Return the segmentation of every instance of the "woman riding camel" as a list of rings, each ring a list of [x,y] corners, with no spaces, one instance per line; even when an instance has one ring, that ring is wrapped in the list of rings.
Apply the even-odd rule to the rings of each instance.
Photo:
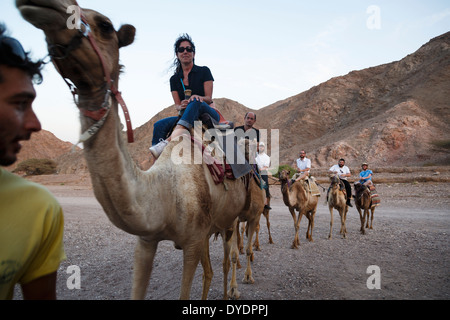
[[[176,57],[174,63],[175,71],[174,75],[170,78],[170,87],[175,106],[180,116],[169,117],[158,121],[154,124],[151,152],[155,158],[158,158],[169,141],[192,129],[194,122],[198,120],[200,115],[206,113],[210,115],[216,121],[220,121],[220,115],[215,109],[210,106],[213,102],[212,98],[213,88],[213,77],[209,68],[205,66],[201,67],[194,64],[195,52],[195,46],[191,38],[188,34],[183,34],[175,41],[174,48]],[[174,127],[172,134],[167,139],[167,136]]]

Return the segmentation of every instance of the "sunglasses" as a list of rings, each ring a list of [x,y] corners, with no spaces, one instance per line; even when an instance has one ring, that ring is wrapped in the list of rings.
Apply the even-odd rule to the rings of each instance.
[[[182,53],[186,50],[187,52],[191,53],[195,51],[194,48],[187,46],[189,47],[178,47],[177,51],[178,53]]]
[[[25,62],[26,60],[26,55],[24,50],[22,46],[19,41],[13,38],[5,36],[0,36],[0,50],[4,46],[8,48],[14,56],[16,58],[21,60],[21,62]]]

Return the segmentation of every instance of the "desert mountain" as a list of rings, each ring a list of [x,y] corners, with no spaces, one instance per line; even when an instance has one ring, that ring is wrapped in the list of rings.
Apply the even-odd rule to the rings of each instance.
[[[353,71],[346,75],[333,78],[304,92],[256,111],[257,117],[256,127],[268,130],[269,156],[271,144],[270,129],[279,129],[280,155],[280,164],[292,164],[298,156],[300,149],[305,149],[314,167],[328,167],[336,163],[339,158],[345,158],[349,166],[358,166],[363,161],[368,161],[373,166],[392,166],[441,165],[450,164],[450,154],[448,148],[439,147],[441,142],[448,144],[450,137],[450,32],[433,39],[419,49],[402,60],[358,71]],[[175,114],[174,108],[171,106],[164,109],[142,126],[135,129],[135,143],[128,145],[135,162],[144,169],[148,168],[149,147],[151,142],[153,125],[157,120]],[[216,105],[227,119],[234,121],[236,125],[242,125],[244,113],[252,110],[230,99],[215,99]],[[81,151],[59,155],[58,160],[61,173],[73,173],[87,170]],[[33,151],[27,149],[42,149],[41,144],[55,145],[42,140],[39,135],[34,134],[30,143],[25,144],[20,159],[25,160]],[[56,158],[49,154],[49,158]]]
[[[66,154],[72,150],[72,144],[69,142],[64,142],[57,138],[54,134],[46,130],[42,130],[36,133],[33,133],[30,140],[21,142],[22,148],[20,152],[17,157],[19,159],[12,166],[5,168],[12,171],[20,162],[31,158],[42,159],[51,159],[53,160],[59,158],[61,155]],[[81,150],[78,147],[77,150]]]

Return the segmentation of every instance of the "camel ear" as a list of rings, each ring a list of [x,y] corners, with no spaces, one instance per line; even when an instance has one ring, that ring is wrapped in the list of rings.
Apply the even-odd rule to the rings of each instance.
[[[134,26],[127,24],[123,25],[122,25],[117,34],[119,41],[119,48],[127,46],[133,43],[135,36],[135,34],[136,30]]]

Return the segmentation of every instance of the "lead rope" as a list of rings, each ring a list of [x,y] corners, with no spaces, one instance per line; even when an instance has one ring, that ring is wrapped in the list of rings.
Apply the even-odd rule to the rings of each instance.
[[[90,139],[93,136],[101,129],[109,114],[111,107],[112,99],[110,90],[107,90],[105,97],[104,103],[102,105],[102,110],[106,110],[104,114],[101,118],[101,119],[96,122],[84,132],[81,134],[79,139],[77,143],[72,146],[72,152],[76,152],[76,147],[81,143],[83,143]]]

